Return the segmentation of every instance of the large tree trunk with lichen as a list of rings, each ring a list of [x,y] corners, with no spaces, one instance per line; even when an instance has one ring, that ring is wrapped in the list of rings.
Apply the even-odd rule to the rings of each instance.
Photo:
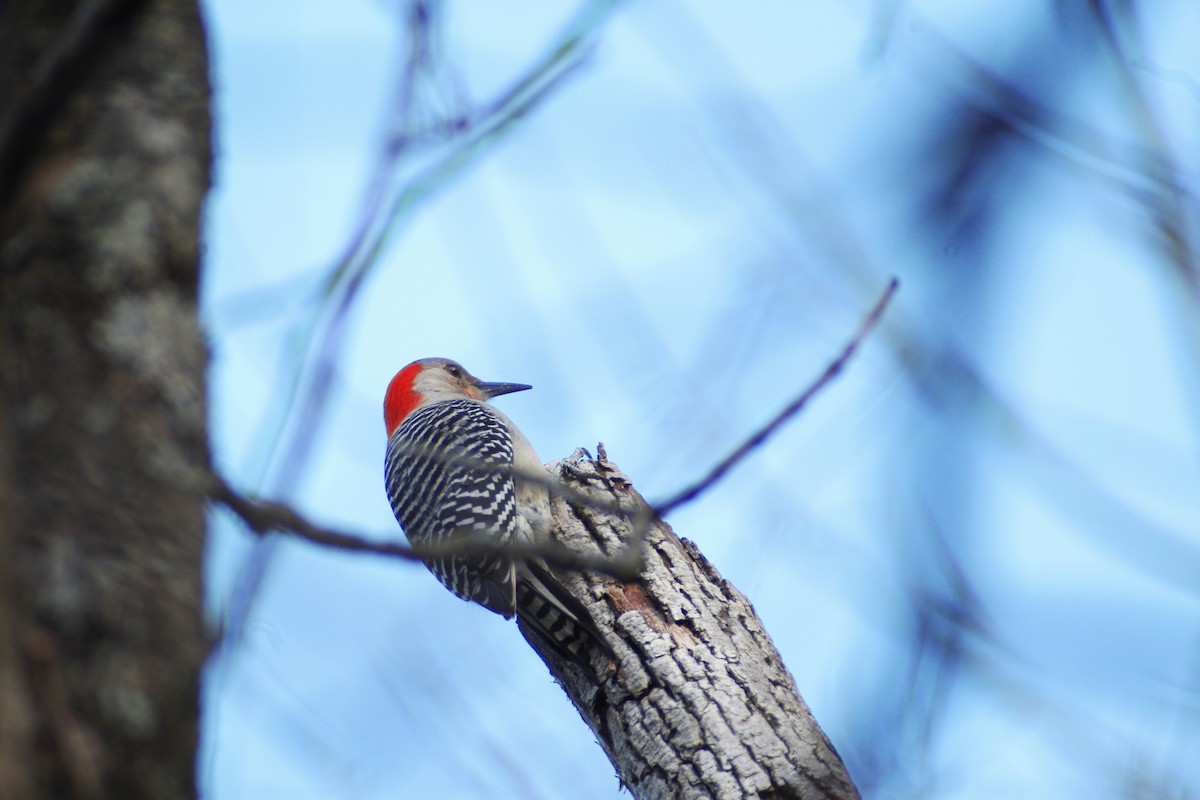
[[[567,588],[588,607],[614,654],[592,653],[593,675],[551,652],[539,652],[609,756],[623,782],[637,798],[816,798],[848,800],[859,796],[841,760],[811,714],[749,601],[718,574],[691,542],[679,539],[665,523],[653,521],[644,501],[624,475],[603,457],[594,460],[580,452],[550,466],[551,474],[567,488],[553,502],[553,536],[573,549],[618,554],[624,544],[640,536],[645,553],[639,580],[628,584],[604,575],[553,570]]]
[[[201,477],[207,464],[204,377],[206,355],[196,319],[200,210],[209,181],[210,129],[205,41],[197,4],[189,0],[58,2],[10,0],[0,5],[0,798],[185,798],[194,796],[199,675],[206,649],[201,616],[200,574],[205,517]]]

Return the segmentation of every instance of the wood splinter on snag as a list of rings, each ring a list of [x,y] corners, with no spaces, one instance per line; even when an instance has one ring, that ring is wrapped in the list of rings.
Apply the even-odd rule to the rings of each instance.
[[[638,581],[624,582],[610,576],[552,568],[555,577],[588,608],[612,653],[592,652],[591,674],[555,653],[538,651],[616,767],[620,781],[638,798],[714,797],[719,798],[859,798],[839,756],[812,716],[750,602],[718,573],[691,542],[678,538],[668,525],[656,519],[627,476],[608,460],[602,445],[595,460],[583,449],[546,469],[567,488],[552,497],[552,537],[575,550],[619,556],[626,541],[643,539],[643,565]]]

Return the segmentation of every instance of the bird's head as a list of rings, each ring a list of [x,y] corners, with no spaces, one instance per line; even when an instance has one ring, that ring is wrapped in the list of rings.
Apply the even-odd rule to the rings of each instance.
[[[385,394],[384,405],[385,424],[389,437],[409,415],[421,407],[440,401],[468,398],[485,402],[491,398],[504,394],[530,389],[530,385],[510,383],[491,383],[480,381],[457,362],[443,358],[425,358],[413,362],[402,369],[392,379]]]

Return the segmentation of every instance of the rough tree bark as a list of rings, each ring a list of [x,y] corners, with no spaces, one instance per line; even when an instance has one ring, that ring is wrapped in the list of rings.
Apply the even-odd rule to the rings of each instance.
[[[193,796],[199,676],[206,649],[201,614],[200,573],[205,522],[202,478],[207,467],[204,375],[207,358],[196,316],[200,211],[209,184],[210,150],[209,90],[204,35],[196,2],[189,0],[53,2],[10,0],[0,5],[0,798],[185,798]]]
[[[615,554],[643,528],[644,564],[639,580],[628,584],[603,575],[555,569],[556,576],[588,607],[616,655],[615,661],[599,651],[591,655],[595,676],[535,646],[613,762],[622,781],[637,798],[815,798],[850,800],[859,796],[841,760],[811,714],[749,601],[718,574],[692,543],[678,538],[666,523],[651,521],[646,503],[627,478],[601,454],[595,461],[579,450],[569,459],[549,465],[550,473],[572,491],[558,493],[553,502],[554,537],[574,549]]]

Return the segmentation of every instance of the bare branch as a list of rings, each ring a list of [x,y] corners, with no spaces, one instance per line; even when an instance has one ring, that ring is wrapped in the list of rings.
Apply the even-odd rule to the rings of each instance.
[[[717,482],[730,470],[754,450],[761,445],[786,422],[801,410],[812,398],[838,375],[866,337],[878,323],[899,286],[898,278],[893,277],[880,298],[863,320],[855,334],[837,357],[816,380],[763,427],[757,431],[714,467],[700,480],[652,507],[657,516],[662,516],[695,499]]]

